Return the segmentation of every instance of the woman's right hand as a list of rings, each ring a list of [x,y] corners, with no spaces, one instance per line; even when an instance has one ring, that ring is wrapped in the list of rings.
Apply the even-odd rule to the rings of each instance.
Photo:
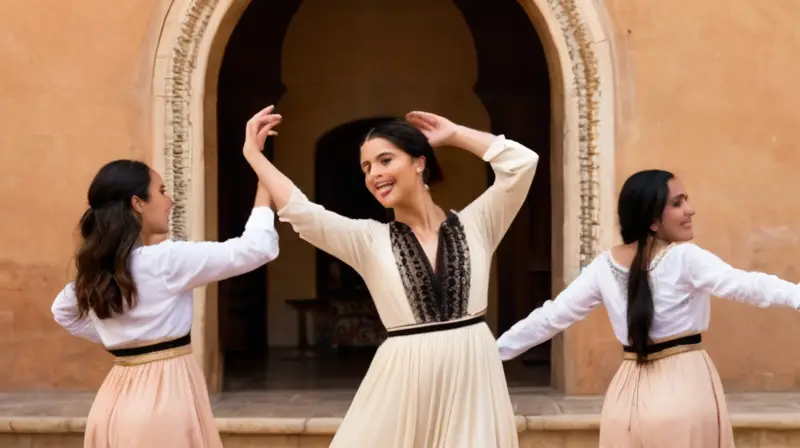
[[[452,145],[459,127],[454,123],[446,118],[432,113],[420,111],[411,111],[406,116],[406,120],[421,131],[427,138],[432,147],[438,147]]]
[[[271,135],[277,135],[277,132],[273,130],[282,120],[281,114],[273,114],[274,106],[270,105],[257,113],[246,123],[246,134],[245,143],[243,149],[243,153],[254,152],[260,153],[263,150],[267,137]]]

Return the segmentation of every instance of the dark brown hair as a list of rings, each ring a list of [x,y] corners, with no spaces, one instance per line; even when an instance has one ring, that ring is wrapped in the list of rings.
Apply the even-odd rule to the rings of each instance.
[[[629,342],[637,356],[637,364],[645,363],[649,341],[649,335],[654,315],[654,304],[650,282],[649,269],[653,246],[650,241],[654,234],[651,228],[654,222],[660,221],[667,203],[669,194],[668,182],[675,177],[672,173],[661,170],[646,170],[634,174],[627,179],[620,192],[618,204],[618,214],[622,240],[626,244],[637,243],[637,249],[629,270],[627,285],[627,317]]]
[[[81,243],[75,258],[77,272],[74,285],[80,316],[86,316],[91,309],[99,319],[106,319],[133,307],[137,303],[136,286],[129,268],[128,259],[139,238],[141,227],[140,219],[132,208],[132,197],[137,197],[145,201],[149,200],[150,169],[145,163],[129,160],[115,160],[103,166],[93,179],[88,192],[89,207],[80,220]]]
[[[407,121],[398,119],[393,119],[377,125],[368,132],[364,139],[365,142],[375,138],[382,138],[390,142],[399,149],[408,154],[413,158],[424,157],[426,162],[424,170],[422,174],[423,180],[426,184],[434,184],[443,180],[443,172],[434,154],[433,149],[428,141],[427,137],[418,129]]]

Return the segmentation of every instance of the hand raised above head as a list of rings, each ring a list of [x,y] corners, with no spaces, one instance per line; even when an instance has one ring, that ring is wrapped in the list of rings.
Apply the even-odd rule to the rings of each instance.
[[[446,118],[432,113],[421,111],[411,111],[406,116],[406,120],[417,128],[427,137],[430,144],[434,147],[450,145],[458,129],[458,126]]]
[[[257,113],[246,124],[244,151],[262,151],[267,137],[277,135],[277,132],[273,130],[282,120],[282,116],[278,114],[273,114],[274,106],[270,105]]]

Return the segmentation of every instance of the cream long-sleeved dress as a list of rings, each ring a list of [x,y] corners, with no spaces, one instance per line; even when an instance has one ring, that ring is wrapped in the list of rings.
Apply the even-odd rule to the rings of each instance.
[[[433,267],[410,227],[399,222],[385,223],[344,218],[310,201],[296,188],[289,202],[278,214],[281,221],[289,222],[304,240],[349,264],[363,277],[390,337],[379,348],[331,445],[342,448],[510,448],[519,446],[515,419],[494,337],[486,323],[480,320],[486,309],[492,255],[524,201],[534,177],[538,156],[526,147],[499,135],[485,153],[484,160],[490,162],[496,176],[494,184],[477,199],[460,212],[451,212],[440,228],[437,260]],[[447,329],[418,333],[424,327],[444,325]],[[397,331],[415,333],[395,336]]]

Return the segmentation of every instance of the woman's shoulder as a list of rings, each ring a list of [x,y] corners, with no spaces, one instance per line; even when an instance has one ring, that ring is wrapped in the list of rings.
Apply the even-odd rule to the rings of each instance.
[[[683,262],[689,257],[694,257],[707,252],[692,242],[676,242],[668,245],[655,253],[649,264],[649,270],[653,271],[660,266],[679,264]],[[620,244],[607,250],[601,254],[606,263],[619,270],[628,271],[632,262],[636,250],[629,245]]]
[[[687,241],[683,242],[672,243],[664,253],[664,258],[672,261],[673,262],[683,262],[689,257],[695,257],[710,253],[691,241]]]
[[[192,243],[190,242],[183,242],[174,240],[169,238],[165,238],[158,243],[146,245],[141,245],[134,248],[131,253],[131,257],[135,259],[156,257],[165,254],[179,246],[182,243]]]
[[[139,246],[133,249],[130,256],[129,263],[132,273],[137,276],[142,274],[157,275],[165,264],[170,264],[170,258],[175,256],[180,252],[179,248],[183,245],[194,244],[193,242],[174,240],[168,238],[154,244]]]

